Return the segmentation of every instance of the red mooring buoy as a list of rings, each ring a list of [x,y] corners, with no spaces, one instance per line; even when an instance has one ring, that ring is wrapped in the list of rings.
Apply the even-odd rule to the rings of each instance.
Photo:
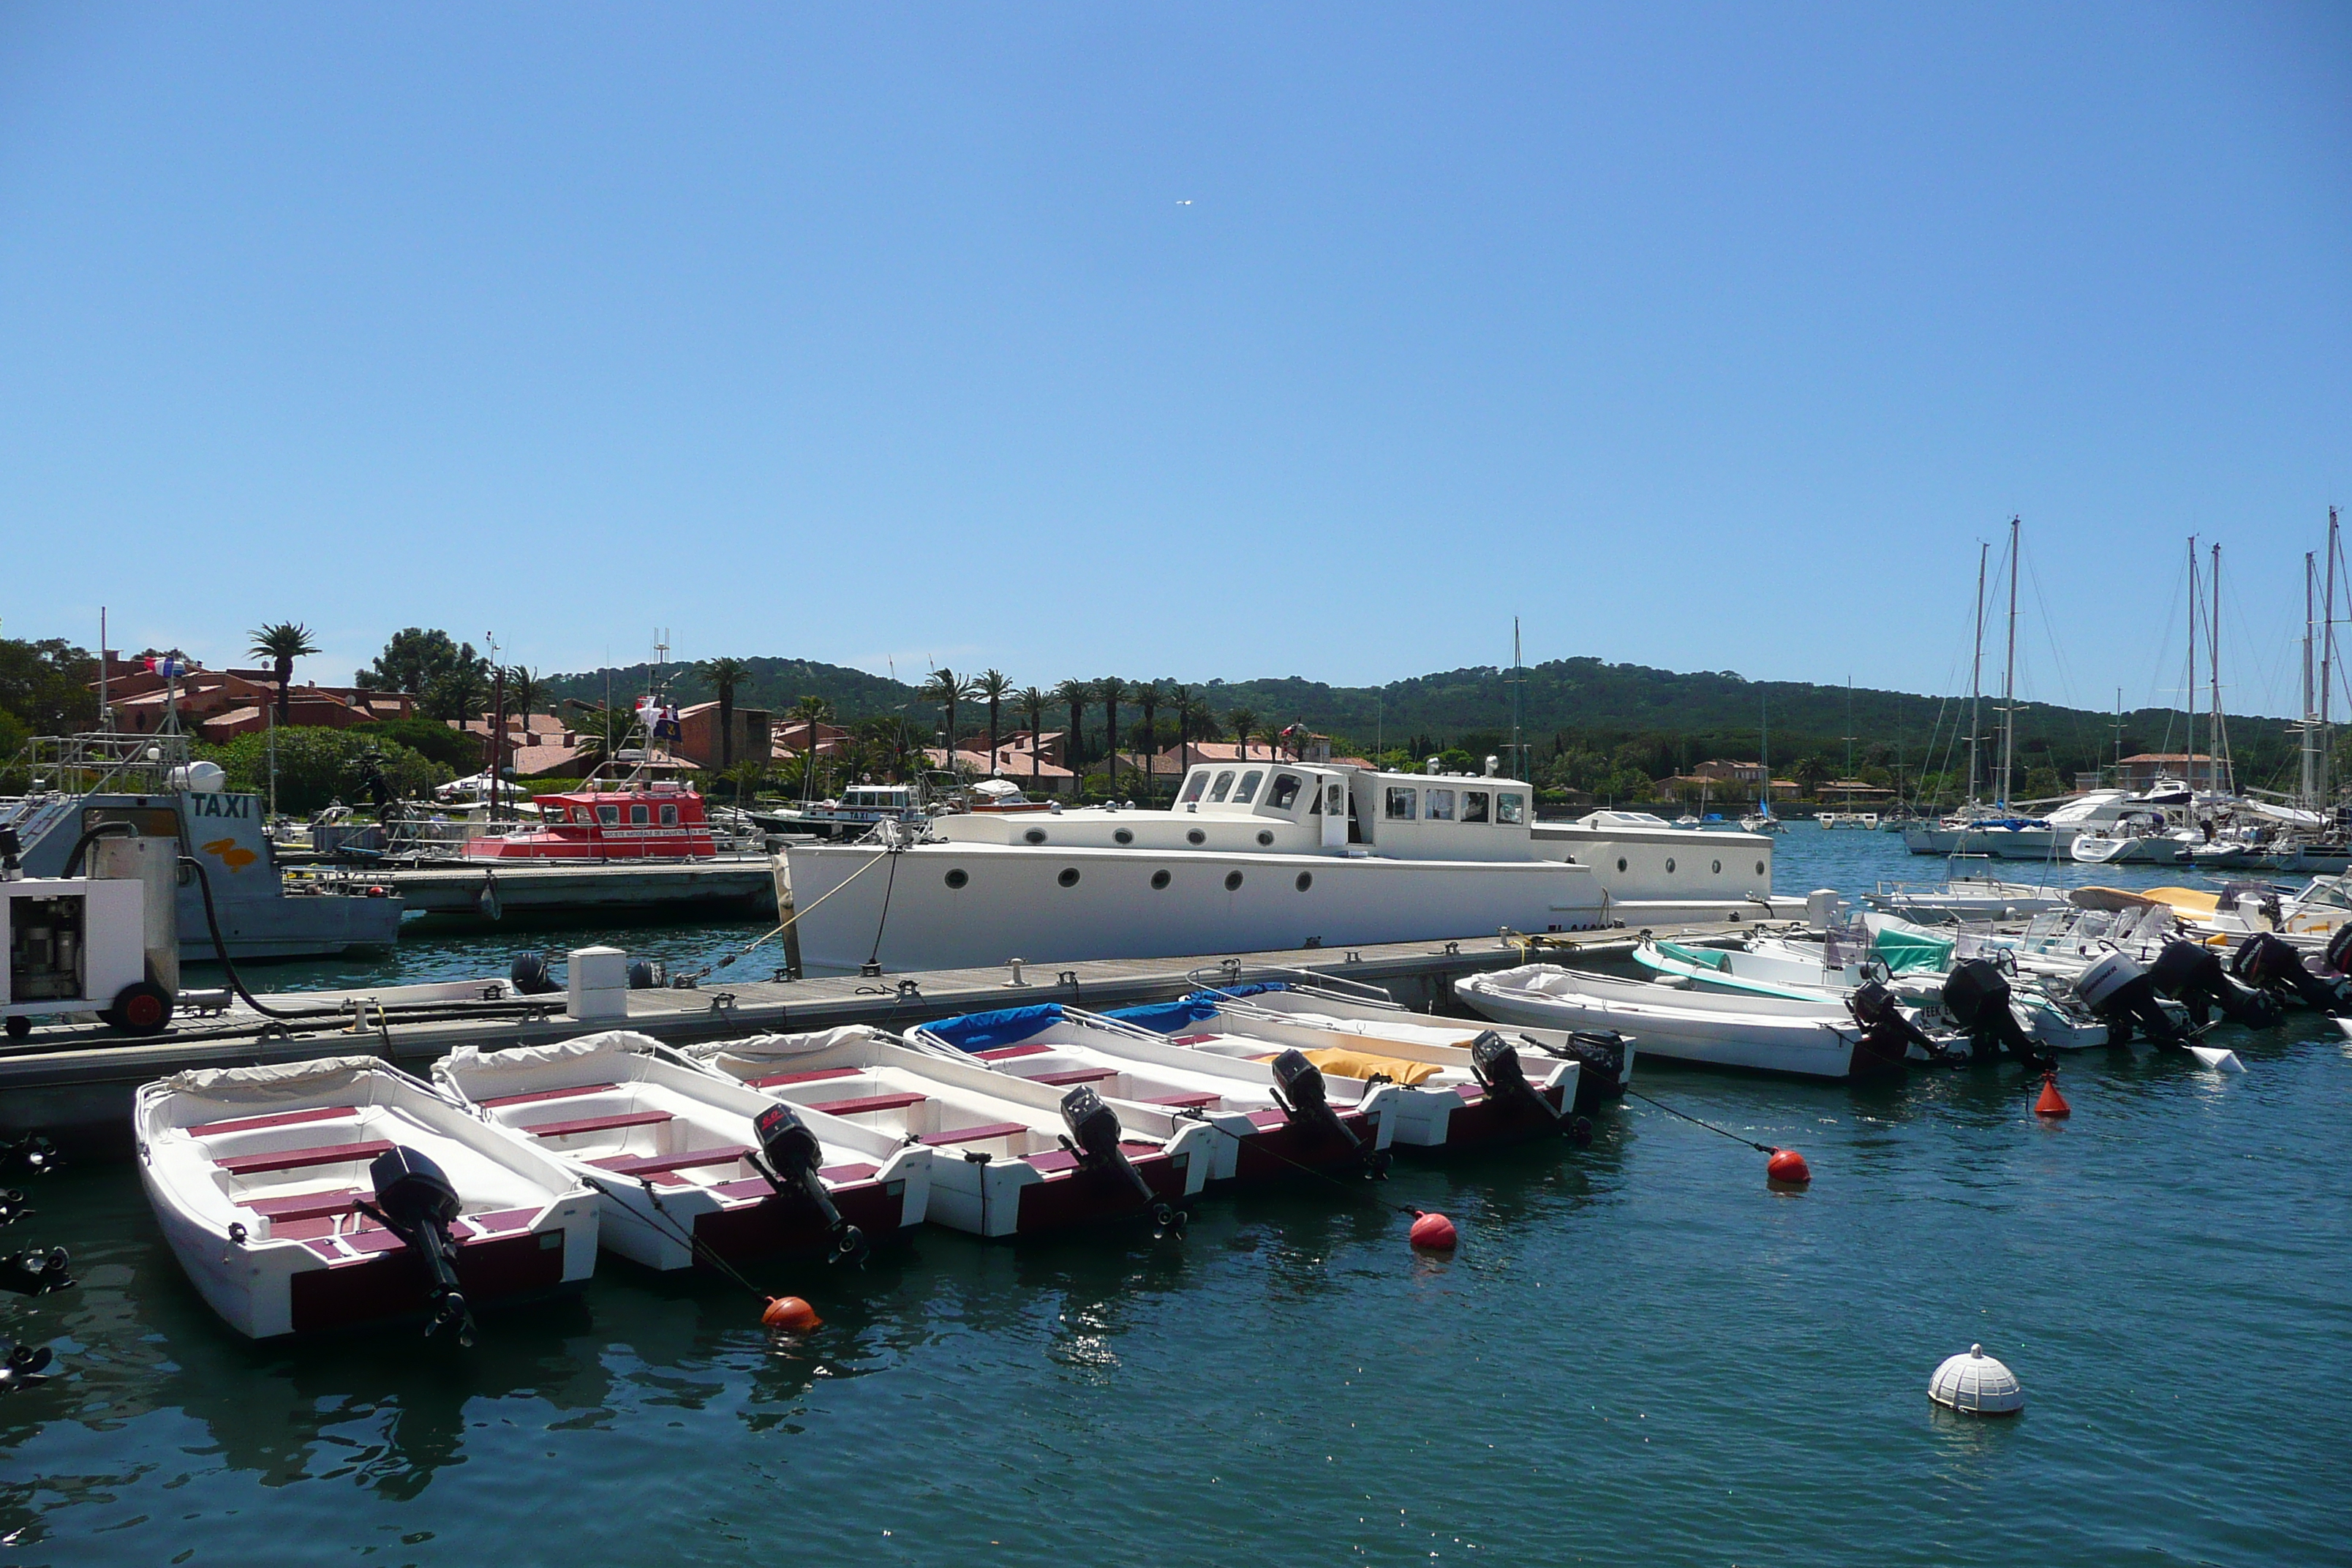
[[[762,1325],[770,1329],[799,1332],[813,1330],[822,1325],[822,1320],[807,1301],[797,1296],[769,1299],[761,1317]]]
[[[2043,1087],[2034,1107],[2036,1115],[2053,1118],[2064,1118],[2071,1115],[2071,1107],[2058,1090],[2053,1074],[2046,1072]]]
[[[1811,1178],[1810,1168],[1802,1155],[1793,1149],[1777,1149],[1769,1156],[1767,1168],[1768,1183],[1798,1185],[1809,1184]]]
[[[1419,1213],[1411,1228],[1409,1236],[1410,1243],[1414,1248],[1436,1251],[1451,1251],[1456,1247],[1458,1240],[1456,1227],[1448,1217],[1440,1213],[1425,1212]]]

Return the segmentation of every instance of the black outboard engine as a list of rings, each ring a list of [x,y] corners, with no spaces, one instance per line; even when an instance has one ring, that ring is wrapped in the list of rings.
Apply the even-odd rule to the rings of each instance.
[[[1604,1101],[1622,1099],[1625,1090],[1626,1041],[1617,1032],[1575,1031],[1569,1034],[1565,1047],[1547,1046],[1522,1033],[1518,1040],[1543,1054],[1580,1063],[1576,1092],[1576,1111],[1586,1116],[1600,1108]]]
[[[519,994],[528,995],[550,994],[559,989],[551,977],[549,962],[543,952],[524,952],[510,960],[509,982]]]
[[[1470,1047],[1472,1073],[1489,1100],[1529,1104],[1556,1127],[1562,1121],[1562,1112],[1528,1080],[1516,1049],[1494,1031],[1486,1029],[1475,1037]]]
[[[824,1157],[821,1143],[789,1105],[778,1102],[763,1110],[753,1121],[761,1149],[751,1158],[755,1169],[781,1196],[812,1205],[830,1233],[835,1257],[845,1258],[861,1255],[867,1247],[861,1228],[845,1221],[833,1203],[820,1173]]]
[[[2322,1013],[2334,1014],[2347,1010],[2344,990],[2310,973],[2300,952],[2273,933],[2258,932],[2249,936],[2231,957],[2231,971],[2239,981],[2282,999],[2292,997]]]
[[[1863,1032],[1858,1047],[1868,1055],[1874,1068],[1898,1074],[1906,1070],[1911,1047],[1918,1047],[1931,1062],[1947,1060],[1947,1052],[1903,1012],[1897,996],[1883,983],[1870,981],[1856,989],[1846,1000],[1848,1010]]]
[[[1121,1128],[1117,1116],[1091,1086],[1078,1085],[1063,1097],[1059,1109],[1068,1132],[1058,1139],[1064,1148],[1076,1157],[1083,1170],[1118,1172],[1132,1185],[1140,1202],[1150,1205],[1157,1202],[1155,1195],[1120,1148]]]
[[[456,1273],[457,1248],[448,1230],[462,1206],[460,1196],[437,1164],[422,1152],[396,1145],[371,1162],[370,1177],[376,1199],[373,1205],[362,1200],[356,1205],[380,1222],[423,1261],[432,1281],[427,1337],[446,1329],[455,1329],[461,1346],[473,1343],[473,1322]]]
[[[2219,956],[2200,942],[2179,939],[2166,944],[2147,973],[2157,993],[2185,1005],[2194,1024],[2200,1027],[2208,1023],[2211,1007],[2218,1007],[2231,1022],[2249,1027],[2268,1027],[2279,1024],[2283,1013],[2276,998],[2263,991],[2249,989],[2231,979]]]
[[[1335,1137],[1361,1159],[1369,1154],[1361,1142],[1328,1102],[1328,1085],[1320,1069],[1300,1051],[1294,1047],[1284,1050],[1271,1065],[1274,1098],[1290,1124],[1314,1126]]]
[[[1945,1010],[1969,1038],[1973,1059],[1980,1064],[2009,1055],[2041,1071],[2054,1066],[2054,1059],[2026,1034],[2011,1009],[2011,989],[1997,964],[1983,959],[1969,959],[1955,963],[1947,977],[1941,994]]]
[[[2092,963],[2074,981],[2077,995],[2108,1026],[2110,1047],[2126,1047],[2133,1037],[2135,1026],[2158,1046],[2179,1046],[2185,1043],[2182,1034],[2161,1006],[2155,985],[2147,973],[2121,952],[2112,952]]]
[[[69,1255],[64,1247],[42,1248],[36,1247],[0,1256],[0,1289],[35,1297],[73,1286]],[[57,1167],[54,1151],[47,1139],[35,1134],[21,1141],[0,1140],[0,1172],[44,1175]],[[26,1364],[17,1382],[28,1381],[48,1363],[50,1353],[46,1348],[36,1352],[22,1345],[8,1350],[5,1363],[0,1363],[0,1385],[16,1386],[8,1381],[10,1369],[17,1367],[17,1355],[37,1359],[37,1364]],[[0,1228],[12,1224],[30,1209],[22,1192],[13,1189],[0,1190]]]
[[[0,1289],[32,1297],[71,1287],[76,1282],[70,1276],[70,1257],[64,1247],[39,1248],[31,1247],[0,1258]]]
[[[2337,976],[2352,976],[2352,921],[2337,928],[2328,942],[2323,954],[2323,967]]]

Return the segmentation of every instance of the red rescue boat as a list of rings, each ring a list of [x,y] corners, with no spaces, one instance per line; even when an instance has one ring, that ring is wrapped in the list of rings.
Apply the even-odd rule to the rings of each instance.
[[[464,852],[467,858],[541,861],[708,858],[718,853],[701,796],[688,785],[671,780],[631,781],[619,784],[590,784],[580,791],[535,796],[541,815],[539,826],[509,834],[478,837],[467,842]]]

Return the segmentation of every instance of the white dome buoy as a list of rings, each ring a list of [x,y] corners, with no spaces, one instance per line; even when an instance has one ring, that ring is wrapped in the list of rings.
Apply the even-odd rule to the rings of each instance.
[[[1932,1400],[1958,1412],[1981,1415],[2010,1415],[2021,1412],[2024,1402],[2021,1388],[2013,1373],[2000,1360],[1985,1355],[1980,1344],[1972,1344],[1969,1353],[1950,1356],[1938,1366],[1930,1380],[1929,1392]]]

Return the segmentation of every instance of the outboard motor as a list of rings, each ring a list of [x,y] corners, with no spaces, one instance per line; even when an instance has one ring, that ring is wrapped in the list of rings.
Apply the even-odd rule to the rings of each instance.
[[[2231,978],[2219,956],[2199,942],[2179,939],[2166,945],[2147,972],[2157,993],[2185,1005],[2194,1024],[2200,1027],[2208,1023],[2210,1008],[2217,1006],[2231,1022],[2249,1027],[2269,1027],[2280,1023],[2283,1012],[2275,997],[2263,991],[2249,989]]]
[[[46,1372],[53,1358],[51,1348],[0,1341],[0,1345],[5,1345],[5,1358],[0,1358],[0,1394],[46,1381]]]
[[[2074,982],[2078,997],[2109,1027],[2109,1045],[2119,1047],[2130,1044],[2135,1025],[2157,1046],[2177,1046],[2184,1043],[2181,1034],[2161,1007],[2155,986],[2147,973],[2125,954],[2116,951],[2093,963]]]
[[[1475,1037],[1470,1047],[1472,1073],[1488,1100],[1530,1103],[1542,1116],[1556,1126],[1562,1122],[1562,1113],[1528,1080],[1516,1049],[1493,1030],[1486,1030]]]
[[[0,1289],[28,1296],[37,1296],[73,1286],[69,1255],[64,1247],[28,1247],[0,1257]],[[0,1171],[42,1175],[56,1168],[54,1152],[47,1139],[35,1135],[20,1141],[0,1140]],[[5,1364],[0,1364],[0,1384],[9,1387],[31,1380],[48,1363],[50,1352],[17,1346],[8,1351]],[[0,1190],[0,1227],[7,1226],[30,1209],[22,1192],[13,1189]],[[17,1368],[18,1355],[37,1358],[37,1363]],[[24,1375],[10,1383],[11,1370],[21,1370]]]
[[[780,1102],[770,1105],[755,1118],[754,1128],[761,1148],[751,1159],[756,1170],[781,1196],[811,1205],[829,1231],[835,1258],[854,1258],[867,1249],[861,1228],[845,1221],[833,1203],[820,1174],[823,1160],[822,1145],[791,1106]]]
[[[76,1282],[70,1276],[70,1257],[64,1247],[39,1248],[32,1247],[0,1258],[0,1289],[26,1296],[37,1296],[70,1287]]]
[[[448,1230],[462,1206],[460,1196],[436,1163],[422,1152],[397,1145],[373,1159],[369,1171],[375,1199],[373,1205],[362,1201],[356,1205],[381,1223],[423,1260],[432,1282],[427,1338],[446,1329],[455,1329],[461,1346],[473,1343],[473,1322],[455,1270],[457,1248]]]
[[[2332,935],[2325,950],[2323,963],[2325,969],[2339,976],[2352,976],[2352,921],[2347,921]]]
[[[509,982],[519,994],[526,995],[546,994],[559,989],[551,977],[549,962],[543,952],[524,952],[510,960]]]
[[[1911,1047],[1918,1047],[1932,1063],[1948,1059],[1945,1049],[1923,1031],[1904,1013],[1895,994],[1885,985],[1874,980],[1857,988],[1846,1000],[1848,1010],[1863,1031],[1860,1046],[1880,1068],[1898,1074],[1906,1069]]]
[[[1316,1126],[1338,1139],[1360,1158],[1367,1154],[1361,1142],[1328,1102],[1328,1085],[1320,1069],[1300,1051],[1293,1047],[1283,1051],[1271,1065],[1274,1098],[1291,1124]]]
[[[2345,1010],[2347,1005],[2343,990],[2310,972],[2301,953],[2279,937],[2265,931],[2250,935],[2232,956],[2230,967],[2234,976],[2242,983],[2283,999],[2290,995],[2321,1013],[2335,1014]]]
[[[1154,1205],[1158,1199],[1120,1148],[1121,1128],[1117,1116],[1091,1086],[1078,1085],[1063,1097],[1059,1110],[1068,1132],[1058,1139],[1063,1147],[1076,1158],[1081,1168],[1091,1171],[1117,1171],[1131,1184],[1141,1203]]]
[[[1968,959],[1956,963],[1947,976],[1942,993],[1944,1009],[1969,1037],[1974,1061],[1991,1061],[2007,1053],[2038,1070],[2048,1070],[2055,1062],[2019,1025],[2011,1005],[2011,989],[1997,964],[1983,959]]]

